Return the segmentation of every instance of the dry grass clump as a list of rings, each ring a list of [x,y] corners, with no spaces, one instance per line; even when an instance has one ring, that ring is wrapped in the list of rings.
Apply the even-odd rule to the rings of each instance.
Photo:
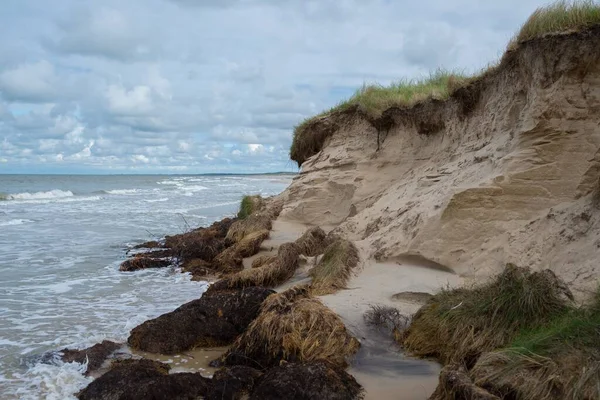
[[[253,260],[253,261],[251,265],[251,268],[259,268],[272,262],[276,260],[277,256],[275,255],[262,255]]]
[[[300,250],[300,253],[306,256],[311,257],[318,255],[323,253],[328,244],[327,235],[319,226],[310,228],[303,233],[301,237],[297,239],[295,243],[297,244]]]
[[[346,287],[348,281],[351,275],[351,271],[358,265],[359,258],[357,249],[352,242],[344,239],[338,239],[327,247],[323,256],[318,264],[309,271],[309,275],[312,277],[311,288],[312,293],[316,295],[321,295],[330,294]]]
[[[248,196],[248,195],[243,197],[240,205],[240,209],[237,215],[238,219],[244,219],[256,212],[260,210],[264,205],[264,199],[260,195]]]
[[[360,345],[358,341],[349,334],[340,318],[310,294],[305,287],[295,287],[283,292],[272,295],[263,303],[259,316],[252,322],[244,334],[240,336],[224,356],[223,361],[228,365],[242,364],[263,368],[279,365],[281,360],[300,362],[324,360],[341,367],[348,365],[346,359],[357,352]]]
[[[510,396],[516,398],[548,400],[553,399],[600,399],[600,299],[598,295],[590,307],[570,310],[547,324],[535,328],[522,331],[512,342],[509,347],[499,351],[482,355],[472,371],[473,378],[478,385],[487,387],[499,396]]]
[[[278,253],[275,259],[269,263],[257,268],[243,270],[229,276],[217,282],[210,287],[216,290],[237,288],[239,289],[254,286],[274,287],[285,282],[293,276],[298,266],[299,249],[294,243],[285,243],[279,247]]]
[[[403,336],[403,345],[410,351],[419,356],[435,356],[444,364],[454,362],[472,367],[481,353],[505,346],[513,340],[520,331],[542,325],[568,310],[570,293],[552,272],[548,270],[532,273],[527,269],[508,264],[504,271],[489,283],[478,287],[444,290],[435,296],[414,315],[412,323]]]
[[[272,226],[271,218],[266,215],[251,215],[244,219],[235,221],[228,230],[226,238],[235,242],[239,242],[245,237],[253,232],[265,230],[271,230]]]
[[[528,19],[521,28],[517,35],[511,42],[509,48],[515,48],[518,43],[536,38],[548,34],[553,34],[574,31],[579,31],[594,25],[600,24],[600,5],[595,1],[590,0],[568,1],[556,1],[548,6],[538,8]]]

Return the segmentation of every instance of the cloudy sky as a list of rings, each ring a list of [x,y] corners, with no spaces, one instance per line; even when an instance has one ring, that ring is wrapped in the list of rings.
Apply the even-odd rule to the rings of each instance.
[[[547,2],[528,0],[170,0],[0,0],[0,173],[182,173],[296,171],[295,166],[287,157],[294,124],[338,102],[366,82],[389,83],[398,79],[420,77],[440,66],[472,73],[498,58],[512,34],[534,9]]]

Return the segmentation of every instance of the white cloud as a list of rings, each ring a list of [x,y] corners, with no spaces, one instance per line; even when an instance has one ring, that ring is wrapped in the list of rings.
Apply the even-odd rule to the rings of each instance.
[[[479,0],[428,0],[424,2],[377,0],[221,0],[112,0],[82,2],[77,0],[54,0],[51,7],[37,0],[13,1],[0,15],[0,156],[7,160],[3,169],[49,171],[57,163],[73,171],[90,170],[184,171],[189,172],[287,170],[294,168],[287,158],[293,127],[301,120],[336,104],[367,81],[385,84],[397,79],[418,77],[438,67],[474,71],[499,57],[512,33],[537,6],[547,3],[543,0],[508,0],[504,2],[483,2]]]
[[[14,101],[35,102],[43,102],[50,101],[57,97],[57,86],[58,82],[53,65],[44,59],[34,63],[23,64],[11,69],[6,70],[0,74],[0,91],[6,100]]]
[[[149,113],[152,109],[151,89],[147,86],[137,86],[129,90],[119,85],[110,85],[107,90],[106,95],[109,110],[115,114],[124,115],[141,115]]]

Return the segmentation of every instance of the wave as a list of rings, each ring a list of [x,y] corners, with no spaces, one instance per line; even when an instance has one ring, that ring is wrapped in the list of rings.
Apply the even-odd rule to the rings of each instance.
[[[0,226],[6,226],[19,225],[27,223],[34,222],[34,221],[26,219],[15,219],[11,220],[5,221],[0,221]]]
[[[120,189],[116,190],[108,190],[102,191],[107,194],[118,195],[127,195],[138,194],[140,191],[137,189]]]
[[[160,202],[164,202],[169,200],[169,198],[167,197],[166,198],[152,199],[148,199],[143,201],[146,202],[151,203]]]
[[[35,193],[26,192],[14,194],[4,194],[0,195],[0,200],[30,200],[53,199],[70,197],[74,196],[73,192],[69,191],[65,191],[57,189],[43,192],[33,192]]]

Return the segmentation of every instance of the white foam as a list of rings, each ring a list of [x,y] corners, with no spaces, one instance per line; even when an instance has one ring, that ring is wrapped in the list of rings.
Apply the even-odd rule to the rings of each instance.
[[[139,193],[141,191],[137,189],[120,189],[118,190],[109,190],[105,191],[105,193],[115,195],[134,195]]]
[[[27,192],[15,194],[10,194],[6,196],[6,200],[28,200],[51,199],[55,199],[60,198],[71,197],[75,195],[70,191],[64,191],[56,189],[49,191],[43,192],[39,192],[31,193]]]
[[[22,224],[34,222],[34,221],[26,219],[12,219],[14,220],[4,221],[0,221],[0,226],[5,226],[22,225]]]
[[[204,186],[200,185],[192,185],[188,186],[184,186],[181,188],[187,191],[195,192],[205,190],[209,189],[208,188]]]
[[[144,201],[149,203],[162,202],[168,201],[169,199],[167,196],[166,198],[152,199],[144,200]]]
[[[65,363],[58,361],[56,365],[48,364],[37,364],[22,374],[15,374],[15,378],[22,383],[18,389],[12,393],[7,393],[7,398],[12,398],[24,400],[36,400],[42,398],[48,400],[54,400],[75,399],[74,394],[89,384],[93,379],[83,375],[87,369],[87,364],[71,363]]]

